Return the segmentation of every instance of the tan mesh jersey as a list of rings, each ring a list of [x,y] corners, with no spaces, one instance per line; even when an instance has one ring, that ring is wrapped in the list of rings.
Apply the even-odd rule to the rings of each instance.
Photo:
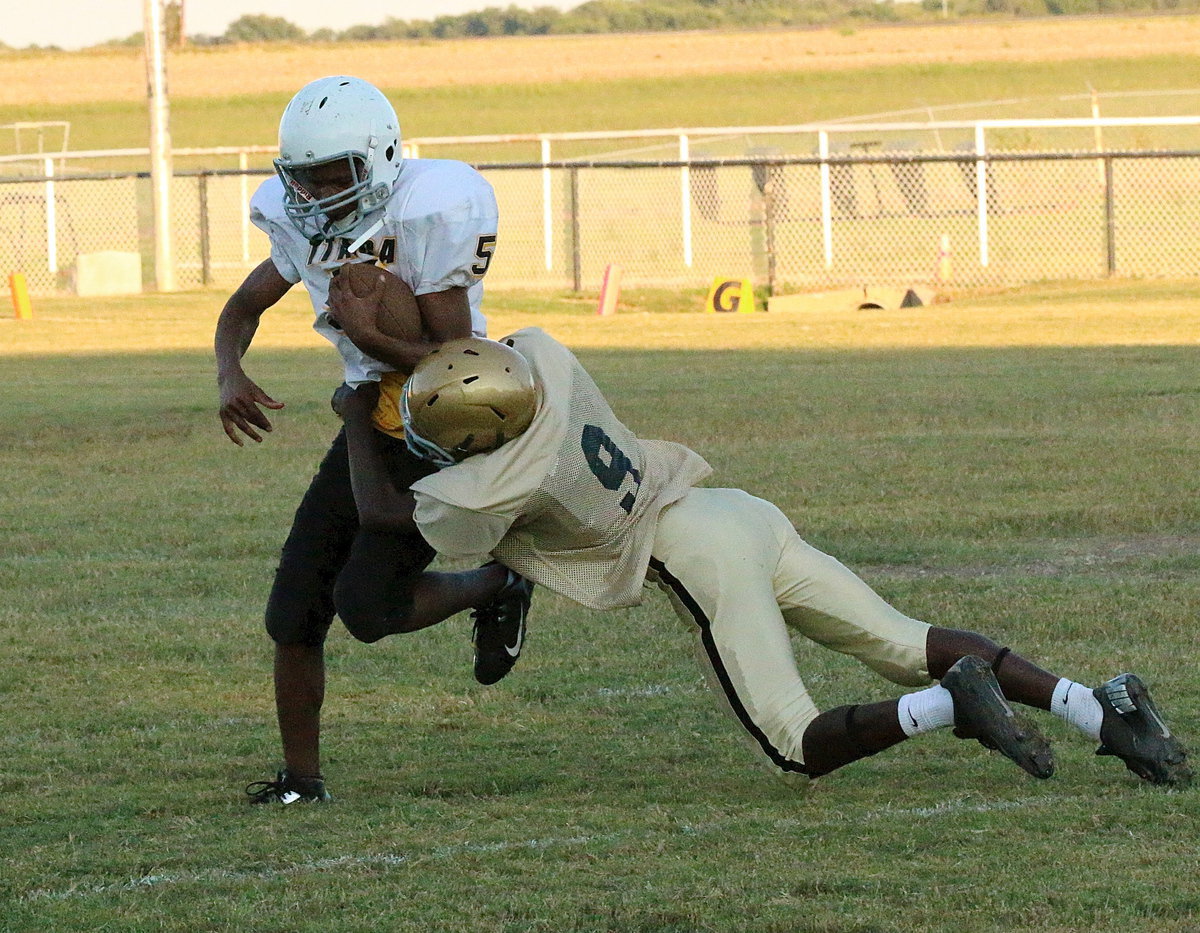
[[[539,387],[538,410],[529,429],[517,439],[488,454],[474,456],[414,483],[415,518],[425,539],[440,553],[452,557],[476,557],[490,554],[533,581],[597,610],[640,603],[659,511],[683,496],[712,471],[706,461],[692,450],[673,442],[640,440],[619,421],[590,377],[568,349],[538,328],[526,328],[505,339],[528,359]]]

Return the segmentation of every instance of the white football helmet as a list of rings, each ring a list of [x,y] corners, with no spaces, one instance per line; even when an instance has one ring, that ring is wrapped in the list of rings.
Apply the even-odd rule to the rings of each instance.
[[[393,106],[377,88],[362,79],[346,76],[330,76],[310,82],[295,95],[282,114],[279,130],[279,156],[273,163],[284,185],[284,207],[292,222],[310,240],[349,233],[368,215],[385,204],[400,173],[402,161],[400,125]],[[344,164],[349,185],[336,193],[321,197],[315,189],[312,170],[331,164]]]
[[[537,388],[528,362],[511,344],[478,337],[451,340],[421,359],[404,386],[401,402],[406,441],[413,453],[444,468],[475,454],[493,451],[522,434],[530,426],[537,408]]]

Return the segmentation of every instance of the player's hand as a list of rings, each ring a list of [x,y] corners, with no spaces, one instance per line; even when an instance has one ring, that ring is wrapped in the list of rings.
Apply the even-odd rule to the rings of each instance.
[[[356,387],[352,387],[345,383],[338,387],[331,398],[330,403],[335,414],[344,419],[354,411],[373,412],[378,402],[380,391],[380,386],[378,382],[368,382]]]
[[[243,373],[222,377],[219,382],[220,392],[220,403],[219,414],[224,431],[231,441],[239,446],[243,446],[242,433],[257,443],[263,441],[259,431],[268,432],[273,430],[272,424],[259,406],[274,410],[282,409],[284,404],[273,399]]]
[[[385,291],[386,272],[373,264],[361,263],[351,263],[337,268],[331,278],[328,299],[330,315],[347,336],[355,343],[362,334],[375,334],[377,317]]]

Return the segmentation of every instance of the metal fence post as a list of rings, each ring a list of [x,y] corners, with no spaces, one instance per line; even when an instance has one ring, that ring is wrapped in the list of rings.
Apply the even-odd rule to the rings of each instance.
[[[582,264],[580,223],[579,210],[579,169],[572,166],[569,170],[570,194],[570,206],[573,288],[576,293],[582,291]]]
[[[198,177],[199,213],[199,237],[201,261],[201,279],[203,286],[211,283],[211,255],[209,223],[208,186],[208,172],[201,172]]]
[[[776,277],[776,227],[777,205],[777,186],[776,171],[768,164],[765,168],[763,189],[764,201],[764,234],[767,269],[767,286],[768,296],[775,295]]]
[[[1113,180],[1113,160],[1111,156],[1106,156],[1103,161],[1104,173],[1105,205],[1105,226],[1106,266],[1107,276],[1113,276],[1116,272],[1114,191]]]

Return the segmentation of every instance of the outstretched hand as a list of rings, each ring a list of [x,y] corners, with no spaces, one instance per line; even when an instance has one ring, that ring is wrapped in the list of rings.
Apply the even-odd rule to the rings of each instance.
[[[284,403],[275,400],[268,395],[244,373],[220,380],[220,402],[219,415],[224,431],[232,442],[239,446],[244,446],[240,432],[259,444],[263,438],[257,431],[269,432],[273,430],[273,425],[259,406],[272,410],[278,410],[284,408]]]

